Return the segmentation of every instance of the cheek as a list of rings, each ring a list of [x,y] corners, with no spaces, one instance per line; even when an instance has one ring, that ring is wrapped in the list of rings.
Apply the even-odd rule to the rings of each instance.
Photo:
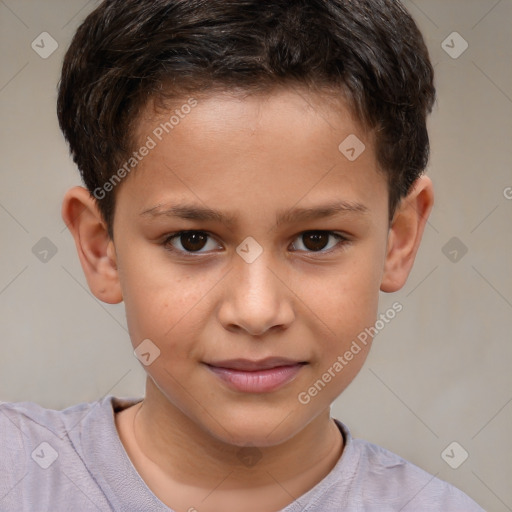
[[[127,321],[132,343],[135,348],[144,339],[151,339],[163,351],[171,350],[175,359],[188,353],[190,344],[186,341],[194,339],[201,322],[201,316],[205,315],[204,308],[208,307],[207,294],[214,284],[205,272],[203,276],[193,276],[184,268],[179,269],[154,261],[144,264],[139,260],[125,263],[121,276]]]
[[[340,266],[338,271],[330,272],[329,277],[320,280],[308,279],[307,285],[304,289],[311,303],[315,305],[314,310],[319,312],[319,317],[329,319],[329,325],[334,332],[346,335],[354,335],[353,329],[364,328],[375,321],[378,309],[378,302],[381,276],[382,272],[379,266],[380,260],[376,259],[375,255],[370,253],[366,254],[360,252],[344,265]]]
[[[376,320],[378,309],[379,272],[375,271],[375,265],[367,265],[362,259],[355,264],[324,284],[323,288],[319,285],[310,287],[308,293],[312,301],[316,301],[315,307],[311,308],[317,315],[313,332],[322,331],[323,340],[317,344],[316,357],[313,363],[313,369],[315,376],[298,397],[300,403],[311,400],[317,407],[321,405],[326,406],[334,401],[352,381],[362,368],[370,350],[373,338],[368,334],[368,329],[373,326]]]

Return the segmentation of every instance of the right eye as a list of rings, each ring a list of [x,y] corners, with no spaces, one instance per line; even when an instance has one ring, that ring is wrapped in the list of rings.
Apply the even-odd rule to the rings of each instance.
[[[208,251],[200,251],[206,244],[207,240],[211,235],[203,231],[197,231],[192,230],[188,231],[182,231],[168,235],[163,243],[164,247],[172,252],[180,253],[181,255],[194,257],[193,254],[201,254]],[[175,246],[179,244],[183,249]],[[175,238],[177,243],[173,243]]]

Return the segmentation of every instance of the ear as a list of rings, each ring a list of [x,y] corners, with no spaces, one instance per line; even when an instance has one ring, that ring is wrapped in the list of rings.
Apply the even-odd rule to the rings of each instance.
[[[432,181],[427,176],[422,176],[414,182],[408,195],[402,200],[395,213],[389,233],[384,270],[380,290],[384,292],[394,292],[401,289],[405,284],[411,270],[421,241],[425,226],[433,206],[434,200],[434,195]]]
[[[74,238],[79,258],[91,292],[99,299],[106,303],[114,304],[123,301],[117,266],[115,249],[113,241],[109,237],[107,227],[99,210],[96,201],[86,188],[76,186],[69,190],[64,197],[62,207],[62,217]]]

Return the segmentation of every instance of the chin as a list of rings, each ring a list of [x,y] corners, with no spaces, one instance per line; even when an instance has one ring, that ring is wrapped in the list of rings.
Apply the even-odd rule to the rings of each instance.
[[[219,417],[205,426],[209,434],[224,443],[241,447],[253,446],[262,448],[276,446],[284,443],[300,432],[309,422],[312,418],[300,418],[282,409],[273,409],[265,413],[260,410],[246,411],[240,410],[234,415]]]

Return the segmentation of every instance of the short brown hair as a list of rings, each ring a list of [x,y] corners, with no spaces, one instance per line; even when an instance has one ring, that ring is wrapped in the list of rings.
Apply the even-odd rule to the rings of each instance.
[[[429,156],[429,140],[425,122],[435,100],[434,73],[422,35],[412,18],[398,0],[104,0],[80,25],[64,58],[57,105],[59,123],[87,188],[92,193],[108,181],[134,148],[133,127],[142,108],[152,99],[159,101],[188,94],[218,89],[269,90],[278,85],[292,84],[337,89],[349,99],[350,106],[363,126],[374,131],[378,164],[386,174],[389,186],[389,213],[391,219],[398,204],[427,165]],[[97,202],[112,235],[115,189]]]

